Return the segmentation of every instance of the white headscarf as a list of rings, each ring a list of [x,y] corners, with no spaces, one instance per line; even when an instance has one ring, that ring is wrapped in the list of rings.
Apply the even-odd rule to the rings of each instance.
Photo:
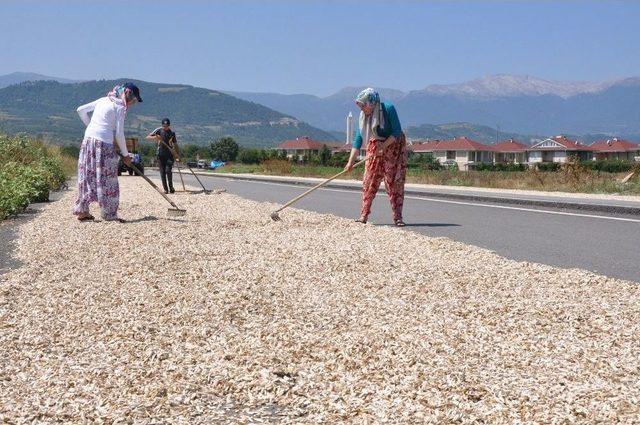
[[[373,112],[367,117],[362,110],[360,113],[359,120],[359,126],[362,137],[367,144],[372,137],[378,140],[384,140],[385,138],[379,135],[378,130],[385,127],[384,116],[379,95],[373,88],[366,88],[357,95],[355,101],[364,105],[368,104],[373,106]]]

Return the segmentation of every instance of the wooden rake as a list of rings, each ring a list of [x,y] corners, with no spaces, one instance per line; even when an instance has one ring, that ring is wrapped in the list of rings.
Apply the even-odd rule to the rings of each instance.
[[[343,170],[342,172],[338,173],[313,187],[289,201],[278,209],[272,212],[270,216],[273,221],[280,221],[281,219],[278,213],[306,196],[312,192],[324,186],[333,180],[351,171]],[[352,168],[354,168],[364,163],[368,160],[374,156],[368,156],[354,164]]]

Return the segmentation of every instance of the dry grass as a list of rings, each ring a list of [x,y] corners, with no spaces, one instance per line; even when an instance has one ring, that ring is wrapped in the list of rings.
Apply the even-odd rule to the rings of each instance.
[[[261,171],[266,174],[285,175],[291,174],[293,169],[293,165],[291,161],[286,160],[272,159],[263,161],[260,165]]]
[[[543,172],[533,169],[522,172],[474,171],[434,171],[410,170],[407,179],[409,183],[480,187],[503,189],[510,189],[594,193],[613,193],[640,194],[640,178],[634,178],[626,186],[618,182],[629,173],[606,173],[589,170],[579,169],[567,165],[559,172]]]
[[[640,416],[640,287],[632,283],[606,278],[590,273],[506,260],[490,252],[440,238],[431,238],[393,228],[358,225],[346,219],[289,209],[276,224],[268,218],[275,206],[247,201],[228,194],[204,196],[182,194],[174,198],[189,211],[186,219],[177,221],[164,218],[165,204],[138,179],[123,178],[122,216],[131,223],[78,223],[70,214],[72,194],[46,208],[42,214],[20,228],[19,255],[25,266],[4,276],[0,288],[0,422],[213,423],[344,423],[595,423],[636,422]]]

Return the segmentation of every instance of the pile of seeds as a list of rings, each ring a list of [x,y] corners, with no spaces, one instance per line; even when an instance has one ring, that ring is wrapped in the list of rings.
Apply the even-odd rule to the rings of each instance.
[[[121,216],[129,223],[78,223],[70,213],[74,193],[70,193],[20,228],[17,253],[24,266],[0,277],[0,422],[34,422],[307,423],[393,423],[450,422],[473,423],[637,421],[640,415],[640,287],[633,283],[603,277],[587,272],[507,260],[488,251],[441,238],[431,238],[398,229],[359,224],[337,217],[287,209],[278,223],[268,218],[275,205],[255,203],[232,195],[175,195],[176,202],[189,211],[183,219],[166,218],[164,201],[138,178],[122,178]]]

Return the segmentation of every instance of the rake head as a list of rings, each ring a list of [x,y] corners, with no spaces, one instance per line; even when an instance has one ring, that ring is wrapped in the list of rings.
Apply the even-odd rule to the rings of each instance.
[[[186,215],[187,211],[183,209],[173,208],[168,208],[167,210],[167,214],[168,216],[177,217],[182,217]]]
[[[282,219],[279,216],[278,211],[273,211],[270,216],[273,221],[279,221]]]

